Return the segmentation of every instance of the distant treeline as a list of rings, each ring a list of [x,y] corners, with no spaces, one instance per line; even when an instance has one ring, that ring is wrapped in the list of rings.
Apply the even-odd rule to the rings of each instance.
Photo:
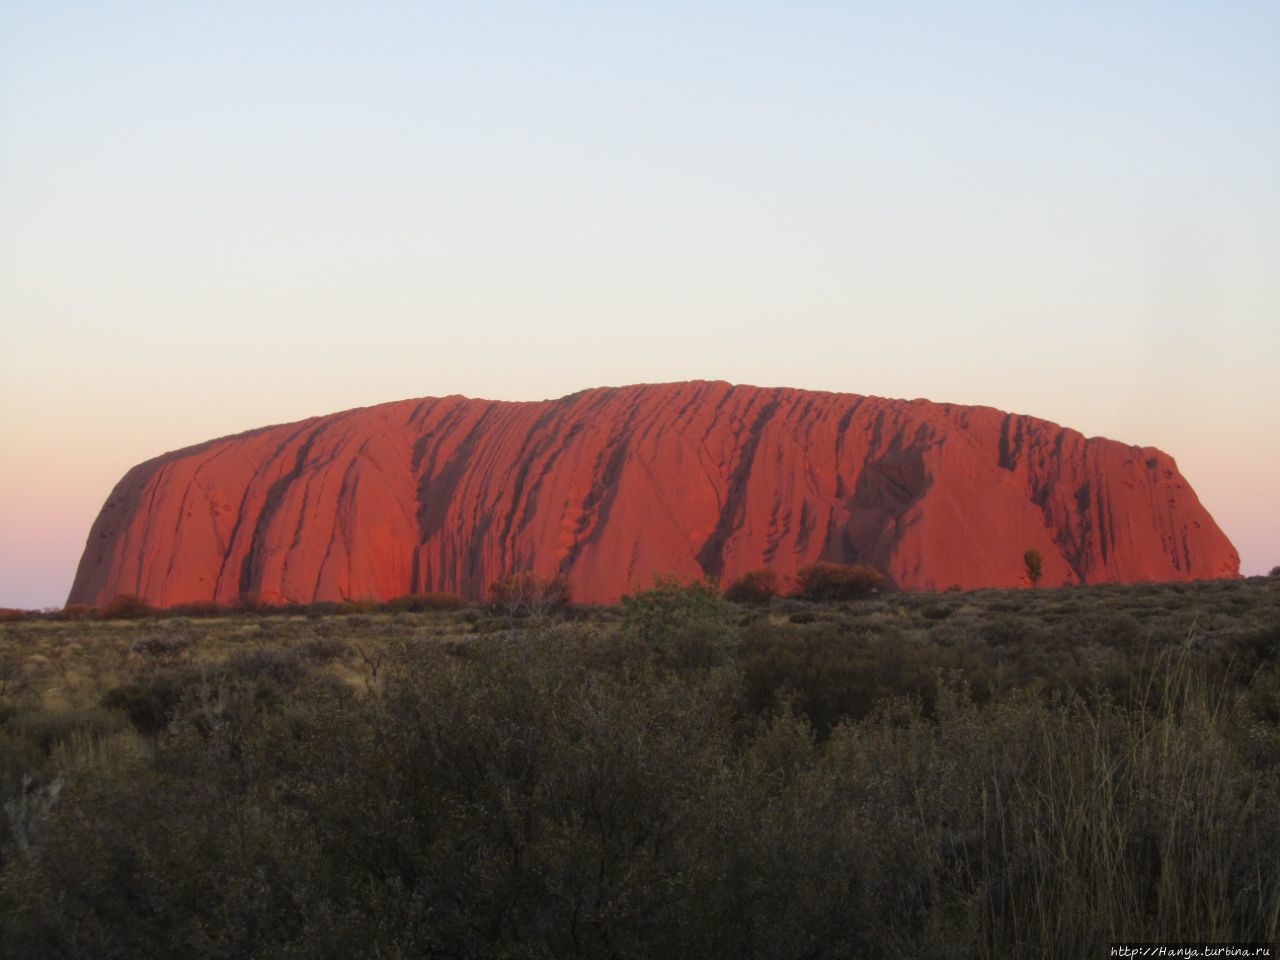
[[[104,620],[137,619],[162,616],[217,617],[249,613],[320,617],[351,613],[453,611],[472,605],[467,599],[454,592],[412,593],[386,600],[370,598],[300,603],[266,601],[254,594],[243,595],[236,603],[190,602],[159,607],[137,594],[119,594],[99,608],[75,603],[58,609],[32,610],[0,608],[0,622],[40,619],[65,620],[100,619]],[[573,602],[570,584],[564,576],[543,576],[521,571],[492,582],[481,605],[518,615],[543,615],[567,610]],[[818,562],[799,570],[790,592],[794,597],[820,602],[860,599],[886,589],[889,581],[879,571],[867,565]],[[784,594],[781,580],[772,569],[750,571],[723,588],[726,599],[745,604],[765,603]]]

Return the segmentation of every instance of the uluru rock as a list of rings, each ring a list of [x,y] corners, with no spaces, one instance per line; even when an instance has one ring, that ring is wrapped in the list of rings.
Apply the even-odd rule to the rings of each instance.
[[[438,590],[481,598],[491,582],[512,573],[563,574],[581,602],[611,602],[650,583],[658,573],[732,580],[750,570],[770,567],[785,579],[816,559],[871,564],[901,588],[1025,586],[1024,551],[1041,552],[1044,584],[1187,580],[1238,576],[1238,554],[1164,452],[1079,434],[1046,421],[985,408],[808,391],[694,382],[595,389],[544,402],[498,402],[451,397],[395,402],[252,431],[162,455],[130,470],[116,486],[93,525],[68,602],[101,606],[118,594],[137,594],[162,607],[191,602],[235,604],[247,595],[269,603],[375,598]]]

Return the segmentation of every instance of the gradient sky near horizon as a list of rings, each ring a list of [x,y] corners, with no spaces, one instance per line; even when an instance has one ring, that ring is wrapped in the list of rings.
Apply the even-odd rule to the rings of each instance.
[[[0,1],[0,606],[61,606],[96,511],[128,467],[162,452],[253,427],[389,400],[456,393],[499,399],[543,399],[593,386],[701,378],[989,405],[1169,452],[1255,574],[1280,564],[1280,8],[1275,2],[516,4]]]

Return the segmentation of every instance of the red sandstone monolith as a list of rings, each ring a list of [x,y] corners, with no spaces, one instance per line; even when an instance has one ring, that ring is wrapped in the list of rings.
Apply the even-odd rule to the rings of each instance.
[[[163,455],[131,469],[111,493],[90,533],[68,603],[102,605],[118,594],[139,594],[160,607],[199,601],[233,605],[249,595],[265,603],[393,597],[414,592],[452,591],[480,599],[491,582],[516,572],[566,576],[578,601],[604,603],[649,585],[657,573],[731,581],[750,570],[771,567],[784,579],[818,559],[873,565],[900,588],[1011,587],[1026,584],[1024,553],[1033,548],[1043,556],[1042,584],[1188,580],[1238,576],[1238,554],[1164,452],[1091,437],[1048,422],[986,408],[795,390],[693,382],[587,390],[552,402],[498,402],[451,397],[397,402],[256,430]]]

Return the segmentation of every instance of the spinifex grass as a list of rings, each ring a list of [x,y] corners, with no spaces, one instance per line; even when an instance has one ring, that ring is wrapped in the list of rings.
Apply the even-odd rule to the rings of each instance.
[[[984,808],[986,820],[999,826],[994,869],[987,879],[1003,892],[991,900],[989,955],[1054,956],[1094,955],[1110,941],[1232,940],[1244,929],[1274,939],[1280,908],[1280,833],[1276,833],[1274,771],[1249,770],[1232,745],[1236,692],[1205,680],[1186,649],[1165,650],[1156,657],[1143,700],[1132,706],[1073,698],[1057,704],[1030,703],[1023,713],[1035,743],[1027,764],[1010,789]]]

